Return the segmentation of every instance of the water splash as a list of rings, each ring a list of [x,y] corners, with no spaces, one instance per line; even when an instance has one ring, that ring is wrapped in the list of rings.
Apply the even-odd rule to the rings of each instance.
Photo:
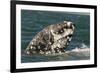
[[[75,53],[79,55],[86,56],[90,56],[90,48],[88,46],[83,43],[82,43],[80,47],[74,47],[76,48],[70,51],[66,51],[67,55],[69,53],[70,54],[71,53]]]
[[[34,55],[21,55],[23,56],[22,59],[22,63],[23,63],[27,62],[25,63],[30,62],[42,62],[55,61],[65,61],[78,60],[86,60],[90,59],[90,49],[87,45],[86,46],[83,42],[80,47],[76,47],[75,49],[67,51],[64,53],[59,53],[61,54],[57,53],[55,54],[41,55],[38,54]],[[24,61],[25,60],[27,61]]]

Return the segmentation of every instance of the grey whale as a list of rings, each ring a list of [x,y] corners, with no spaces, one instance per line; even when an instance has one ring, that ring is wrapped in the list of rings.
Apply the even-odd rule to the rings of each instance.
[[[75,24],[73,22],[69,21],[63,21],[63,22],[55,24],[52,24],[46,27],[35,36],[33,38],[30,42],[25,50],[25,53],[29,55],[34,54],[50,54],[61,53],[65,53],[65,50],[64,50],[69,44],[72,38],[75,28]]]

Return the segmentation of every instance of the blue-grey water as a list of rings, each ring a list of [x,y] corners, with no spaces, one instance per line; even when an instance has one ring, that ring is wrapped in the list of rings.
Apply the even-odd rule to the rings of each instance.
[[[22,49],[21,57],[21,61],[22,63],[33,62],[40,62],[57,61],[66,61],[71,60],[69,61],[74,60],[86,60],[90,58],[89,51],[76,52],[74,51],[75,52],[71,51],[74,50],[76,48],[84,47],[85,48],[89,48],[90,46],[90,15],[87,13],[83,13],[67,12],[59,12],[43,11],[27,10],[21,10],[21,51]],[[36,34],[40,31],[47,26],[51,24],[53,24],[65,21],[66,20],[71,21],[75,23],[75,30],[74,35],[71,42],[70,41],[70,45],[66,48],[66,51],[70,51],[70,53],[59,55],[52,56],[40,55],[27,55],[23,54],[24,49],[25,50],[29,43]]]

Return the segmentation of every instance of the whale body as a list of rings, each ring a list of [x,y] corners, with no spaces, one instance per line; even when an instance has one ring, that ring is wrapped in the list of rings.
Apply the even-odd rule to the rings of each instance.
[[[65,51],[65,49],[69,44],[72,38],[74,32],[75,26],[75,24],[73,22],[69,21],[63,21],[63,22],[55,24],[52,24],[46,27],[38,33],[37,34],[37,35],[33,37],[33,38],[30,42],[25,50],[25,53],[29,55],[32,54],[51,54],[60,53],[64,53]]]

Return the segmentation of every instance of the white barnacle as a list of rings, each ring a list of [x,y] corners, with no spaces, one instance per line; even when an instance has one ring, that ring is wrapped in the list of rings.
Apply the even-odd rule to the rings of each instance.
[[[64,36],[69,35],[72,30],[68,29],[67,29],[64,34]]]
[[[52,47],[51,50],[52,53],[55,53],[54,47]]]
[[[67,23],[67,21],[64,21],[64,23]]]
[[[34,50],[33,53],[36,53]]]
[[[43,49],[47,50],[47,46],[46,48]]]
[[[36,47],[33,47],[33,49],[36,49]]]
[[[62,46],[58,43],[57,46],[60,47]]]
[[[30,46],[30,49],[33,49],[33,46]]]
[[[64,28],[64,32],[65,31],[68,29]]]
[[[44,54],[45,53],[41,50],[40,49],[40,54]]]
[[[33,45],[34,44],[32,40],[31,44]]]
[[[73,34],[73,31],[71,31],[70,34]]]
[[[69,36],[67,36],[67,39],[69,39]]]
[[[48,53],[49,52],[44,53],[47,55]]]
[[[59,49],[57,49],[57,52],[59,52]]]
[[[40,49],[40,46],[38,46],[38,49]]]
[[[60,30],[61,34],[63,31],[64,30]]]
[[[48,51],[48,55],[49,54],[52,52]]]
[[[70,42],[72,38],[69,38],[69,40]]]
[[[67,25],[69,28],[72,22],[67,22]]]
[[[62,52],[58,49],[60,48],[56,48],[58,53]]]
[[[61,54],[61,53],[60,49],[58,52]]]
[[[28,51],[25,52],[29,55],[31,53]]]
[[[50,45],[53,43],[49,42]]]
[[[57,47],[56,49],[58,50],[60,48]]]
[[[74,25],[72,25],[73,31],[75,29]]]

